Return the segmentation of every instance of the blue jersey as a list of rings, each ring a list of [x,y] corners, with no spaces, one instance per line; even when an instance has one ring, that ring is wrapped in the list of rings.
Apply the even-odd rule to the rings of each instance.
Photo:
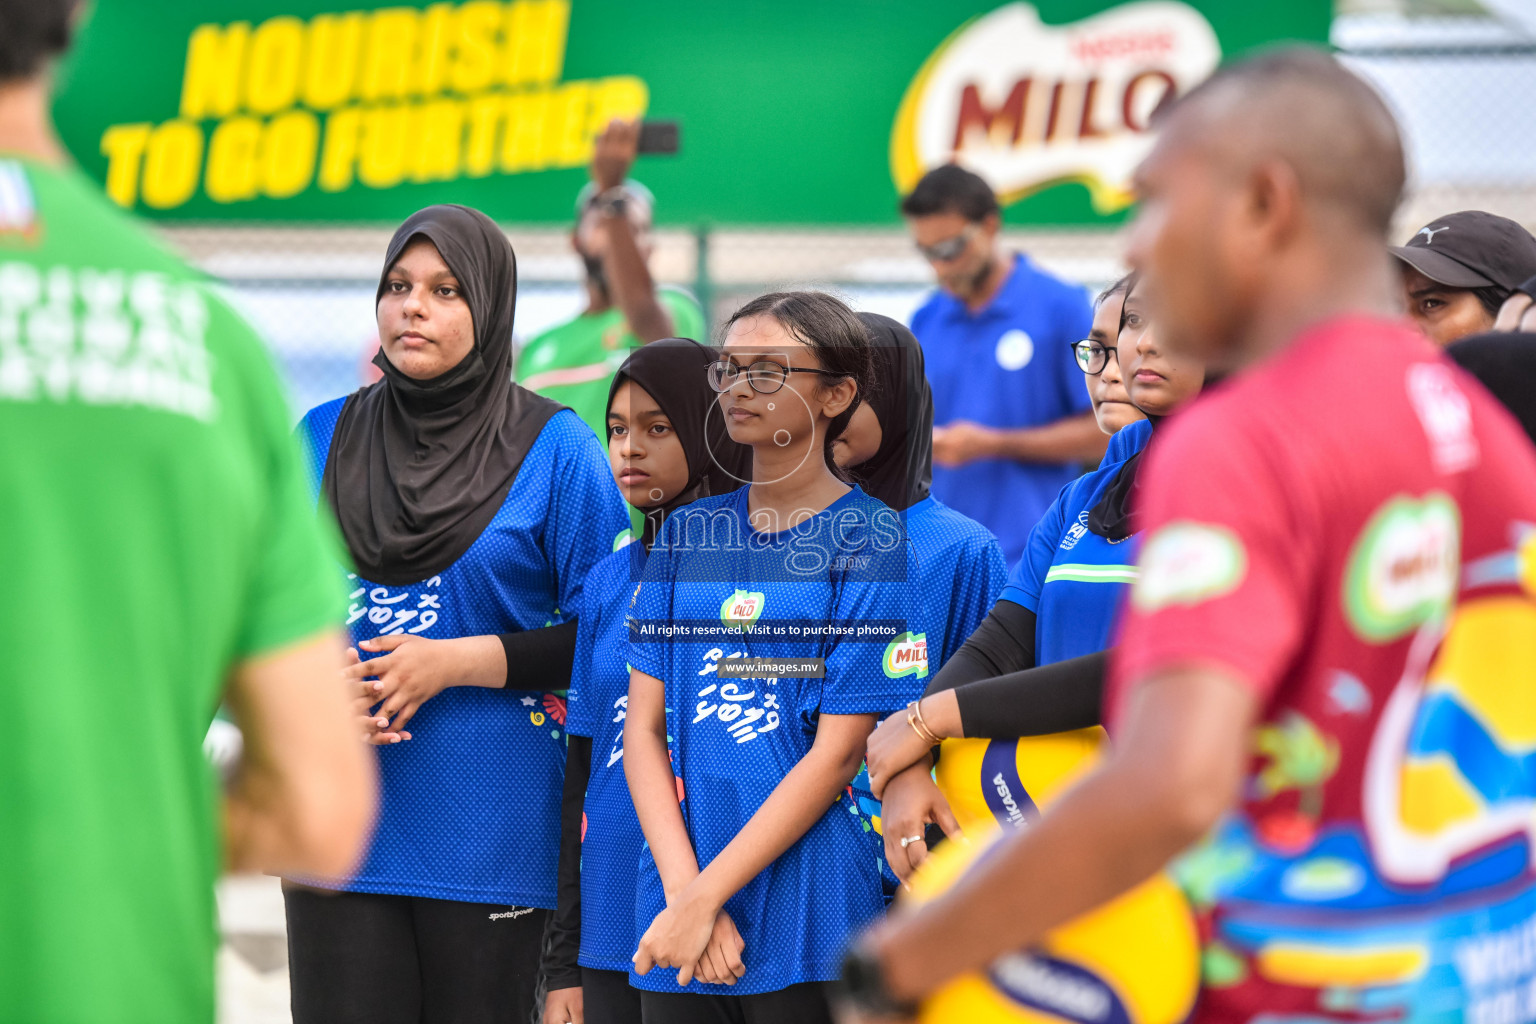
[[[920,698],[932,673],[937,673],[981,623],[993,605],[1008,575],[997,541],[985,528],[930,496],[910,506],[905,513],[906,527],[919,569],[915,588],[924,625],[927,670],[916,680],[901,704],[888,710],[899,711],[907,702]],[[887,898],[893,897],[900,883],[884,859],[883,831],[880,802],[873,797],[866,767],[862,767],[851,786],[864,828],[873,836]]]
[[[508,688],[449,687],[423,704],[409,725],[412,740],[376,748],[382,787],[379,819],[364,862],[346,886],[351,891],[554,908],[565,741],[565,702],[557,693],[516,688],[516,667],[509,666]],[[530,449],[502,506],[480,537],[450,567],[429,579],[405,586],[385,586],[348,574],[348,624],[353,642],[385,635],[407,634],[439,639],[507,633],[563,621],[580,612],[582,582],[593,565],[611,551],[616,536],[628,529],[628,518],[597,440],[573,412],[562,410],[548,421]],[[312,482],[318,482],[344,398],[313,409],[301,423],[314,455]]]
[[[1036,664],[1042,665],[1101,651],[1109,646],[1126,585],[1136,579],[1137,536],[1115,543],[1087,529],[1088,512],[1099,502],[1126,460],[1144,447],[1151,434],[1151,424],[1141,420],[1117,432],[1101,467],[1068,485],[1033,530],[1024,555],[1013,570],[1000,596],[1036,613]]]
[[[906,528],[918,562],[919,590],[924,611],[929,673],[937,672],[985,619],[1007,578],[1007,568],[997,541],[987,529],[931,496],[906,509]]]
[[[825,510],[788,531],[755,534],[747,519],[748,487],[732,494],[702,499],[673,514],[654,547],[631,606],[630,661],[634,668],[665,682],[667,707],[675,709],[673,765],[681,780],[683,818],[701,869],[718,856],[813,745],[819,714],[879,714],[901,706],[925,669],[911,584],[917,569],[898,514],[856,487]],[[793,984],[834,979],[849,937],[878,914],[883,905],[878,869],[847,791],[806,833],[724,905],[744,938],[746,974],[734,988],[693,983],[689,991],[739,995],[777,991]],[[824,659],[825,678],[734,678],[717,675],[720,660],[735,657]],[[654,859],[647,848],[640,862],[636,931],[643,931],[666,904]],[[671,989],[674,972],[659,970],[631,981],[647,990]],[[658,627],[688,630],[668,639],[658,634]]]
[[[627,616],[630,598],[647,561],[645,548],[636,542],[615,552],[594,566],[585,582],[574,666],[568,698],[568,733],[592,739],[591,769],[583,806],[580,877],[581,897],[580,965],[598,970],[629,971],[638,940],[635,923],[636,868],[645,844],[625,777],[622,730],[627,708],[629,678]]]
[[[922,346],[933,397],[936,426],[962,419],[993,428],[1014,429],[1042,426],[1092,409],[1082,374],[1070,350],[1070,344],[1087,336],[1093,318],[1087,292],[1042,271],[1021,254],[1016,256],[1009,276],[992,302],[974,315],[958,298],[937,291],[913,316],[911,327]],[[956,468],[933,465],[932,493],[947,505],[987,527],[999,539],[1006,563],[1012,565],[1022,553],[1029,531],[1057,494],[1080,471],[1077,463],[1028,463],[1006,459],[983,459]]]

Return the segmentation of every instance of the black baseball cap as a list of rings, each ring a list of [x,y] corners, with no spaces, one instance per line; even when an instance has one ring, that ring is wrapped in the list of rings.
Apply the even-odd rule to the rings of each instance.
[[[1512,290],[1536,273],[1536,237],[1515,221],[1482,211],[1462,211],[1439,218],[1419,230],[1406,245],[1390,248],[1391,253],[1433,281],[1453,288],[1474,288],[1494,286]]]

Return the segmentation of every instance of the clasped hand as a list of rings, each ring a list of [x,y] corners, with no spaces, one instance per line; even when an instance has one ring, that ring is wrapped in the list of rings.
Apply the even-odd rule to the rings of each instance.
[[[654,966],[678,968],[677,983],[684,987],[696,977],[706,983],[732,985],[746,972],[741,957],[745,944],[732,920],[724,909],[713,907],[686,891],[657,916],[642,937],[633,959],[636,973],[643,976]]]
[[[906,713],[899,712],[888,717],[878,725],[867,741],[866,762],[872,791],[877,799],[884,800],[884,790],[892,778],[907,768],[922,761],[927,761],[932,748],[907,721]]]
[[[358,645],[368,653],[385,652],[382,656],[363,662],[356,648],[348,648],[348,663],[342,674],[349,687],[355,710],[367,741],[378,746],[412,739],[405,726],[425,702],[455,682],[459,659],[454,640],[435,640],[412,636],[390,635],[363,641]]]

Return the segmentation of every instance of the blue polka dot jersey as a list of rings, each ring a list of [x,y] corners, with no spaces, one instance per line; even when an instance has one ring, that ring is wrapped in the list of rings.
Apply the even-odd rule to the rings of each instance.
[[[985,527],[930,496],[911,505],[905,512],[907,532],[916,556],[918,576],[915,588],[921,609],[927,665],[924,672],[906,679],[909,685],[900,702],[886,711],[898,712],[922,694],[932,674],[939,670],[986,617],[1008,577],[999,543]],[[885,862],[880,804],[871,793],[867,770],[863,767],[850,788],[864,828],[873,840],[887,898],[893,897],[900,882]]]
[[[566,704],[558,690],[520,688],[516,666],[510,666],[507,688],[450,687],[424,703],[408,727],[414,739],[377,749],[382,787],[379,819],[364,862],[344,888],[355,891],[550,908],[555,907],[560,801],[564,761]],[[349,574],[348,626],[353,641],[400,633],[438,639],[506,633],[561,622],[580,614],[583,582],[592,565],[611,552],[616,536],[628,528],[628,518],[597,440],[573,412],[561,411],[551,418],[535,440],[500,510],[467,552],[440,574],[407,586],[383,586]],[[344,398],[311,409],[299,426],[310,443],[315,491]]]
[[[598,970],[628,971],[639,940],[635,927],[636,864],[640,861],[644,841],[625,777],[622,731],[627,710],[629,678],[627,616],[630,598],[642,574],[648,553],[636,542],[618,550],[595,565],[586,578],[568,705],[568,732],[592,739],[591,770],[584,800],[581,840],[581,920],[578,964]]]
[[[782,533],[754,533],[747,520],[747,487],[731,494],[702,499],[673,514],[663,529],[631,605],[630,663],[665,683],[667,706],[673,709],[673,765],[682,782],[682,817],[702,869],[719,854],[811,747],[820,714],[879,714],[899,704],[922,667],[912,635],[922,624],[914,602],[915,561],[898,513],[855,488],[816,516]],[[834,979],[849,937],[879,913],[883,905],[880,878],[853,802],[845,791],[807,833],[724,904],[744,939],[745,976],[732,988],[692,982],[686,991],[739,995],[776,991],[797,983]],[[825,678],[730,678],[717,675],[721,659],[735,657],[824,658]],[[635,926],[641,932],[665,906],[655,861],[647,848],[641,859]],[[654,970],[631,983],[649,991],[674,986],[675,971]],[[714,633],[659,636],[656,628],[669,624]],[[813,624],[824,628],[820,636],[785,635]],[[880,638],[824,631],[872,629]]]

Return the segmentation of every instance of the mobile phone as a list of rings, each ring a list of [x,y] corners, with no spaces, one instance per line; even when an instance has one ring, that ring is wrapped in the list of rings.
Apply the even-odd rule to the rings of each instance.
[[[656,155],[675,155],[679,152],[680,130],[679,122],[672,120],[645,120],[640,127],[637,152],[641,154]]]

